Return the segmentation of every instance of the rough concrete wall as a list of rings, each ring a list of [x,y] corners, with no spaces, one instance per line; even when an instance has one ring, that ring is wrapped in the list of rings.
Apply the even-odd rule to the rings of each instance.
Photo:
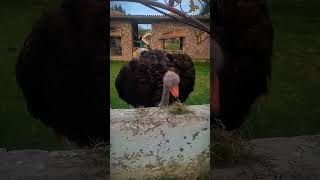
[[[209,166],[210,117],[209,105],[175,106],[159,108],[155,107],[149,108],[127,109],[114,109],[110,110],[110,119],[111,117],[110,132],[111,136],[110,141],[111,145],[110,159],[111,179],[128,180],[133,178],[138,179],[146,179],[147,176],[151,179],[160,179],[159,176],[168,173],[167,176],[173,176],[182,179],[194,180],[198,177],[209,176]]]
[[[184,43],[183,52],[188,54],[189,55],[194,59],[210,59],[210,38],[209,34],[197,29],[180,23],[174,22],[159,22],[161,23],[156,23],[152,24],[151,48],[163,49],[162,41],[159,39],[163,33],[167,32],[172,29],[175,28],[182,27],[186,27],[187,29],[187,35],[184,39]]]
[[[96,154],[95,150],[89,150],[85,149],[83,150],[57,151],[52,151],[50,152],[42,150],[26,150],[8,151],[0,148],[0,179],[3,180],[109,180],[109,166],[108,149],[107,147]]]
[[[284,138],[275,138],[257,139],[249,141],[247,146],[250,150],[251,160],[247,157],[242,161],[240,161],[233,165],[221,167],[215,167],[211,166],[211,179],[218,180],[231,180],[235,179],[240,180],[256,179],[263,180],[299,180],[297,179],[305,180],[320,179],[320,135],[306,136]],[[38,150],[31,150],[9,151],[0,148],[0,179],[3,180],[64,180],[105,180],[109,179],[109,170],[108,151],[98,150],[89,150],[55,151],[50,152]],[[190,171],[182,171],[183,175]]]
[[[114,27],[118,29],[121,29],[121,38],[122,52],[122,56],[111,56],[111,59],[114,60],[131,60],[132,58],[133,40],[132,28],[132,24],[128,21],[111,21],[110,23],[110,27]]]

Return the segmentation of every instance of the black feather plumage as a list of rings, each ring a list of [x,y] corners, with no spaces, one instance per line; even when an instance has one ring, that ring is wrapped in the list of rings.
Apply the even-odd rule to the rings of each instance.
[[[193,91],[195,80],[195,70],[193,62],[191,58],[186,54],[182,54],[178,53],[168,54],[160,50],[149,50],[141,55],[139,59],[135,59],[131,60],[128,64],[124,65],[120,71],[116,79],[115,85],[118,92],[120,98],[127,102],[129,104],[135,107],[143,106],[144,107],[150,107],[157,106],[161,100],[162,93],[163,89],[163,76],[169,69],[176,72],[180,76],[179,93],[179,99],[181,102],[185,102],[189,95]],[[170,102],[172,103],[175,99],[170,95]]]
[[[59,8],[46,11],[34,25],[32,31],[27,38],[20,52],[16,66],[16,78],[26,100],[28,110],[34,118],[39,119],[58,133],[67,137],[81,146],[88,145],[94,140],[109,141],[108,115],[107,90],[107,64],[105,52],[105,47],[106,41],[105,37],[107,24],[106,21],[106,1],[86,0],[65,0]]]
[[[227,130],[233,130],[239,128],[243,123],[252,105],[258,97],[268,92],[268,85],[271,74],[271,60],[273,45],[273,26],[267,8],[267,4],[265,0],[214,0],[214,35],[215,41],[221,46],[224,59],[222,68],[219,70],[218,75],[220,82],[220,112],[214,116],[221,120],[225,125]],[[211,121],[215,124],[215,120]]]

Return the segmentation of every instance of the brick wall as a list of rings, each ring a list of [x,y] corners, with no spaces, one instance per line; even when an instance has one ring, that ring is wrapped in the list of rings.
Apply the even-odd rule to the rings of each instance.
[[[110,26],[121,30],[121,40],[122,52],[122,56],[112,56],[111,59],[114,60],[131,60],[132,58],[133,41],[132,26],[131,22],[129,21],[111,21]]]
[[[161,35],[175,28],[184,27],[187,29],[186,36],[184,39],[184,43],[183,52],[188,54],[189,55],[194,59],[210,59],[210,35],[206,33],[205,32],[189,26],[180,23],[174,22],[158,22],[160,23],[156,23],[152,24],[151,48],[154,48],[163,49],[162,40],[160,40]]]

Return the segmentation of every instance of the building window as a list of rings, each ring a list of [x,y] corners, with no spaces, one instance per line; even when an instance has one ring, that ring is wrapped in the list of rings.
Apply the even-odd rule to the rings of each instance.
[[[169,38],[163,39],[163,49],[165,50],[174,51],[178,51],[183,49],[183,39],[182,37],[179,37],[175,38]]]
[[[121,41],[121,37],[110,37],[110,55],[113,56],[122,56],[122,50]]]

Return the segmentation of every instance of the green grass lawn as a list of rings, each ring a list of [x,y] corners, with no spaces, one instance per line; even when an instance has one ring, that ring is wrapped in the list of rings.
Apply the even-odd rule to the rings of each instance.
[[[210,85],[209,81],[210,65],[208,62],[195,62],[196,74],[196,78],[194,91],[191,93],[189,97],[185,103],[190,105],[199,104],[210,104],[209,99],[210,99],[209,95]],[[122,100],[118,97],[118,94],[115,88],[115,79],[122,66],[128,62],[118,61],[111,61],[110,68],[110,104],[111,108],[129,108],[128,104]]]
[[[320,58],[320,15],[318,7],[320,7],[320,1],[316,0],[271,0],[269,1],[271,15],[274,25],[275,34],[274,53],[272,61],[272,78],[270,86],[270,94],[266,97],[262,99],[254,106],[246,124],[242,130],[244,135],[251,138],[262,137],[290,136],[308,134],[315,134],[320,132]]]
[[[174,51],[175,50],[180,50],[181,49],[180,44],[180,42],[166,42],[165,45],[165,49],[168,50]]]
[[[28,114],[22,94],[15,81],[14,67],[20,47],[21,47],[26,36],[31,30],[33,22],[38,18],[42,11],[49,1],[45,0],[38,0],[24,1],[5,1],[1,3],[0,10],[0,148],[3,147],[10,149],[26,149],[30,148],[49,149],[54,149],[61,148],[61,145],[57,138],[51,129],[47,128],[38,121],[34,119]],[[50,1],[51,3],[55,3],[55,1]],[[8,50],[8,48],[13,48],[12,50]]]

